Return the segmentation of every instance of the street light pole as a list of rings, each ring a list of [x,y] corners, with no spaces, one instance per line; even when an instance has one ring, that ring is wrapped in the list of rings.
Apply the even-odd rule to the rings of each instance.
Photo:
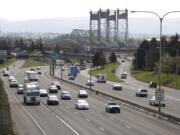
[[[166,16],[169,14],[174,13],[180,12],[180,11],[172,11],[166,12],[161,18],[159,14],[153,11],[131,11],[131,13],[137,13],[135,12],[144,13],[148,13],[153,14],[157,16],[160,22],[160,35],[159,36],[160,40],[160,44],[159,59],[159,73],[158,77],[159,87],[159,92],[161,89],[161,64],[162,50],[162,26],[163,20],[165,17]],[[161,111],[160,102],[159,100],[158,110],[159,114]]]

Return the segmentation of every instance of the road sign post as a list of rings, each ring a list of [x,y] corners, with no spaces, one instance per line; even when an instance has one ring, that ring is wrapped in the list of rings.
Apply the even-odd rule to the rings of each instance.
[[[54,52],[51,54],[52,62],[52,71],[53,69],[52,73],[54,76],[55,63],[57,62],[54,62],[58,59],[60,59],[60,54],[56,52]]]
[[[164,90],[162,87],[161,89],[157,88],[155,91],[155,100],[158,101],[158,111],[160,114],[161,110],[161,101],[164,101]]]

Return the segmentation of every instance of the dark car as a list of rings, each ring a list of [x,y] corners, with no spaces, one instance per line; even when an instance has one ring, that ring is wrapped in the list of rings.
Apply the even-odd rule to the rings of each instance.
[[[150,83],[149,81],[149,87],[152,88],[157,88],[157,82],[155,82],[151,81]]]

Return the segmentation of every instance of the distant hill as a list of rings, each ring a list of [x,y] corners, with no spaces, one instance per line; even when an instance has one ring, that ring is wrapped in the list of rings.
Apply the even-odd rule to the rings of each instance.
[[[89,17],[79,17],[75,18],[60,18],[46,19],[38,20],[20,21],[16,21],[0,20],[0,31],[5,32],[25,32],[40,33],[38,32],[46,33],[50,32],[55,33],[68,33],[72,32],[73,29],[83,29],[88,30],[89,28]],[[129,21],[129,33],[133,35],[134,34],[154,34],[158,35],[159,33],[159,20],[150,18],[130,18]],[[163,33],[166,34],[171,34],[180,33],[180,18],[176,18],[178,19],[166,19],[164,20],[163,29]]]

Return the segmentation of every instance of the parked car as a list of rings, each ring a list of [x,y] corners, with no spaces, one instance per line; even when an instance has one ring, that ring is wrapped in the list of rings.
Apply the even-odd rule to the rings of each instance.
[[[109,101],[106,105],[105,103],[105,108],[106,112],[111,112],[109,113],[113,112],[116,113],[114,112],[120,113],[121,112],[120,105],[113,101]]]
[[[19,94],[23,94],[24,89],[24,85],[23,84],[19,84],[17,90],[18,95]]]
[[[114,90],[122,90],[122,85],[120,84],[114,84],[112,88]]]
[[[61,87],[60,82],[56,81],[55,81],[51,83],[51,85],[55,85],[59,91],[60,89],[61,91]]]
[[[159,106],[159,100],[158,102],[155,98],[155,96],[152,96],[149,100],[149,104],[155,106]],[[165,101],[164,100],[160,102],[160,106],[166,107],[165,106]]]
[[[9,83],[9,86],[12,87],[18,87],[18,81],[14,79],[15,80],[11,80]]]
[[[58,105],[59,104],[59,100],[57,96],[55,95],[48,95],[47,102],[48,105]]]
[[[43,97],[47,97],[48,95],[48,93],[46,89],[40,89],[40,96]]]
[[[87,80],[86,85],[89,86],[94,86],[94,80]]]
[[[155,82],[151,81],[150,83],[149,81],[149,87],[152,88],[157,88],[157,82]]]
[[[51,85],[49,88],[49,93],[58,93],[58,89],[57,89],[56,85]]]
[[[126,79],[127,77],[127,72],[125,72],[121,74],[121,79]]]
[[[75,102],[75,108],[78,109],[83,109],[81,110],[87,109],[88,110],[90,108],[88,102],[85,100],[77,100],[79,101]]]
[[[136,92],[136,96],[143,97],[147,97],[148,95],[148,90],[146,89],[138,89]]]
[[[71,98],[71,95],[69,91],[62,91],[61,94],[61,99],[68,100],[72,99]]]
[[[78,98],[88,98],[88,94],[86,90],[79,90],[78,94]]]

